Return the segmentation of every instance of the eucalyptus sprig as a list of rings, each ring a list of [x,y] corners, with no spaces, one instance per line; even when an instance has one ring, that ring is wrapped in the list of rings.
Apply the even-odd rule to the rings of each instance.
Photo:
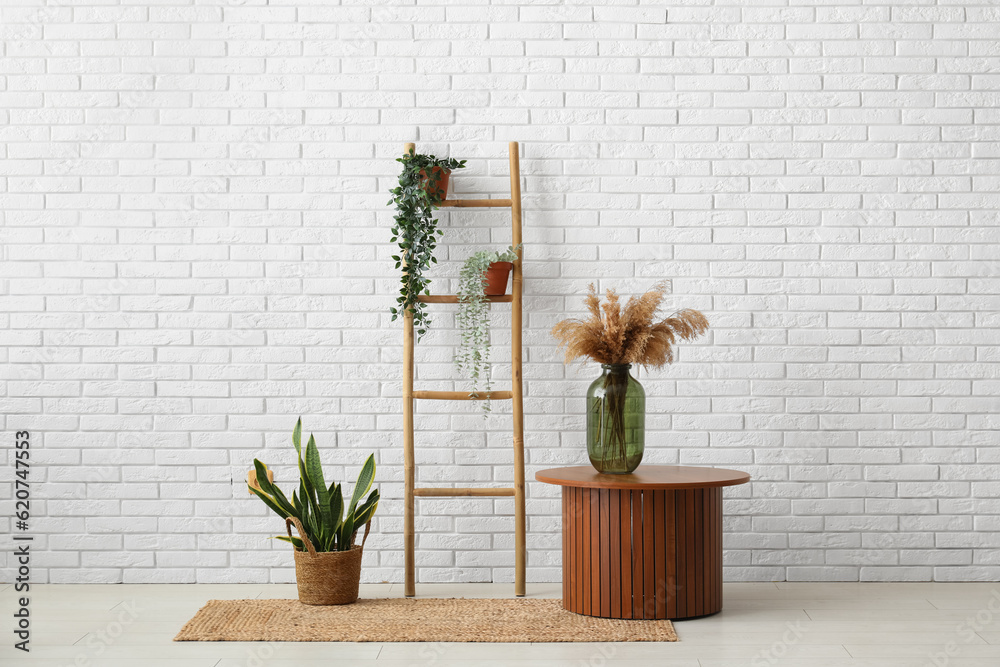
[[[394,320],[407,311],[412,313],[418,339],[424,335],[430,322],[425,311],[425,304],[417,300],[421,294],[429,294],[430,279],[424,277],[423,272],[437,261],[434,255],[437,239],[443,232],[438,229],[433,213],[439,206],[441,199],[438,189],[440,181],[446,173],[464,167],[466,163],[452,158],[440,159],[431,155],[417,154],[412,150],[396,160],[402,164],[397,187],[391,190],[393,197],[388,203],[396,206],[395,224],[392,228],[392,242],[397,242],[401,254],[392,256],[397,269],[402,268],[400,294],[397,300],[397,307],[390,309]]]
[[[485,295],[486,272],[493,262],[513,262],[518,259],[517,248],[511,247],[504,251],[481,250],[475,253],[465,261],[460,271],[458,291],[459,309],[455,319],[461,333],[461,343],[455,358],[455,364],[459,371],[466,373],[472,382],[472,393],[478,393],[481,379],[485,384],[485,393],[491,390],[489,360],[490,347],[489,328],[489,303]],[[487,398],[482,404],[485,417],[490,411],[490,403]]]

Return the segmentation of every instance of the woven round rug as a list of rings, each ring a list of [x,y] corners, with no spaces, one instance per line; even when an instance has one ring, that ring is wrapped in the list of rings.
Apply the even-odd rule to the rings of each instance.
[[[307,641],[350,642],[673,642],[678,638],[669,620],[629,620],[594,618],[563,610],[559,599],[430,599],[394,598],[389,599],[362,599],[353,604],[337,606],[309,606],[294,600],[268,599],[234,600],[211,600],[182,628],[174,641],[262,641],[285,642]]]

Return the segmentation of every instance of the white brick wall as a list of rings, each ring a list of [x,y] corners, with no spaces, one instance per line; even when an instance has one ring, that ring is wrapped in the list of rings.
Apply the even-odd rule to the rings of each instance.
[[[547,330],[558,318],[579,312],[587,282],[639,291],[661,277],[674,278],[671,303],[705,310],[714,326],[709,338],[681,348],[678,365],[641,377],[650,397],[647,462],[732,466],[751,472],[756,482],[727,494],[726,562],[728,579],[959,580],[1000,578],[1000,380],[1000,234],[999,9],[959,0],[836,6],[745,0],[701,6],[649,2],[377,5],[349,0],[164,0],[4,0],[0,14],[0,362],[0,427],[35,433],[36,581],[290,581],[291,554],[266,536],[281,531],[280,521],[247,495],[241,481],[253,457],[288,464],[290,430],[299,413],[316,433],[333,475],[353,477],[367,452],[376,451],[384,500],[366,558],[365,579],[401,581],[400,329],[387,315],[396,283],[386,202],[403,142],[471,161],[453,181],[461,195],[499,194],[506,190],[506,141],[521,140],[526,216],[526,417],[529,478],[540,467],[584,463],[581,398],[596,369],[564,370]],[[510,581],[513,558],[509,501],[420,501],[419,580]],[[484,424],[472,406],[420,405],[418,446],[422,482],[503,482],[511,479],[507,406]],[[558,490],[529,483],[529,578],[536,581],[559,578]],[[502,212],[443,213],[442,277],[476,246],[509,243]],[[420,384],[430,388],[452,387],[452,310],[435,306],[435,329],[418,351]],[[3,475],[0,527],[9,528],[11,487]],[[295,479],[282,464],[278,481]]]

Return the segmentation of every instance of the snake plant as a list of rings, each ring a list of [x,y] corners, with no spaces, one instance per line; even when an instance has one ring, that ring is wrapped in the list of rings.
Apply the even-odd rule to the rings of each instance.
[[[248,488],[272,510],[284,519],[291,517],[299,519],[310,541],[318,552],[348,551],[353,544],[358,528],[363,526],[374,516],[380,496],[375,488],[362,503],[362,498],[372,486],[375,472],[374,454],[369,456],[361,470],[349,504],[345,507],[341,485],[334,482],[327,485],[324,478],[320,458],[314,436],[310,435],[303,457],[301,442],[302,422],[300,417],[295,427],[292,439],[297,452],[300,479],[298,491],[293,491],[290,501],[277,485],[272,482],[266,465],[254,458],[255,471],[248,478]],[[276,538],[291,543],[299,550],[305,549],[300,538],[281,535]]]

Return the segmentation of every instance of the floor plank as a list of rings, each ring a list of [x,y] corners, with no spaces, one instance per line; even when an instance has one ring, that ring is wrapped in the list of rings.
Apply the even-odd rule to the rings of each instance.
[[[268,667],[316,667],[340,660],[357,667],[400,667],[431,663],[436,667],[577,667],[582,664],[599,664],[609,667],[757,667],[763,664],[778,667],[924,667],[952,641],[959,652],[948,660],[949,667],[996,667],[1000,662],[1000,605],[992,583],[843,583],[783,582],[726,584],[724,611],[711,617],[676,622],[680,643],[537,644],[230,642],[172,642],[175,634],[209,599],[295,598],[295,584],[127,585],[46,585],[33,587],[31,594],[34,623],[30,658],[9,646],[0,646],[0,663],[40,667],[63,667],[81,660],[107,667],[244,667],[255,659]],[[510,597],[511,584],[419,584],[418,597]],[[401,597],[400,584],[362,584],[362,597]],[[528,584],[529,598],[559,598],[561,584]],[[981,619],[972,632],[958,630],[979,614]],[[13,600],[12,587],[0,588],[0,601]]]

